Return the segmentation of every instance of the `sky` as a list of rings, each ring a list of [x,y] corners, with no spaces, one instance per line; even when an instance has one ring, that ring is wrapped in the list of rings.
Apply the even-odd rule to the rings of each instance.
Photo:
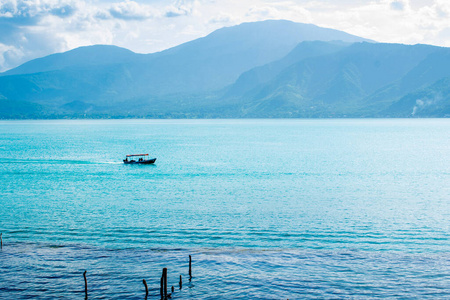
[[[160,51],[206,35],[217,29],[242,23],[274,19],[285,19],[302,23],[311,23],[319,26],[341,30],[362,37],[381,42],[413,44],[422,43],[450,47],[450,0],[283,0],[279,1],[269,0],[134,0],[115,1],[93,0],[0,0],[0,72],[17,66],[29,60],[58,52],[63,52],[77,47],[98,44],[107,44],[120,46],[139,53],[150,53]]]

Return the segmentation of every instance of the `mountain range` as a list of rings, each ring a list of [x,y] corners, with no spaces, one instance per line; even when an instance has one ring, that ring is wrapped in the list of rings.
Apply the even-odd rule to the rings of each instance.
[[[450,48],[427,45],[408,45],[379,43],[332,29],[281,20],[262,21],[218,29],[207,36],[157,53],[140,54],[115,46],[99,45],[83,47],[33,60],[0,74],[0,118],[128,118],[132,117],[163,118],[312,118],[347,117],[450,117]]]

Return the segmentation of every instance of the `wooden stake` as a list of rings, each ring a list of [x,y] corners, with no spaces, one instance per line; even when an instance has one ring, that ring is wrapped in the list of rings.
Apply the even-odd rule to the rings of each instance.
[[[171,289],[172,295],[174,292],[174,286],[172,286]]]
[[[182,275],[180,275],[179,288],[181,291],[182,287]]]
[[[190,280],[192,278],[191,265],[192,258],[191,260],[191,255],[189,255],[189,274]]]
[[[87,300],[88,296],[88,288],[87,283],[86,272],[88,271],[84,271],[83,276],[84,276],[85,286],[85,297]]]
[[[167,268],[163,268],[164,285],[164,299],[167,299]]]
[[[145,287],[146,294],[145,295],[145,299],[147,299],[148,295],[148,286],[145,279],[143,279],[143,283]]]

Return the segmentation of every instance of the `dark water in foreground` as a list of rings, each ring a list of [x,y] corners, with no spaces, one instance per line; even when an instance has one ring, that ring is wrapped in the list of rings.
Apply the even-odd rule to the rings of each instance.
[[[84,297],[83,271],[88,270],[89,299],[144,299],[143,277],[148,281],[151,299],[159,296],[159,279],[162,267],[169,268],[169,284],[177,287],[180,273],[184,279],[183,289],[175,292],[174,299],[220,299],[253,298],[276,299],[331,298],[450,298],[450,120],[275,120],[49,121],[0,121],[0,230],[3,234],[3,249],[0,253],[0,299],[79,299]],[[120,163],[125,154],[149,152],[158,158],[155,166],[131,166]],[[187,279],[188,254],[193,256],[193,277],[191,283]]]

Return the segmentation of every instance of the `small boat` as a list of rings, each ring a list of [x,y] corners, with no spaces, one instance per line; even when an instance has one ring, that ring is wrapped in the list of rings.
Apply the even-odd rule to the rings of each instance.
[[[148,155],[150,154],[132,154],[130,155],[126,155],[126,159],[125,159],[122,161],[126,164],[151,164],[155,163],[156,159],[157,158],[148,158]]]

